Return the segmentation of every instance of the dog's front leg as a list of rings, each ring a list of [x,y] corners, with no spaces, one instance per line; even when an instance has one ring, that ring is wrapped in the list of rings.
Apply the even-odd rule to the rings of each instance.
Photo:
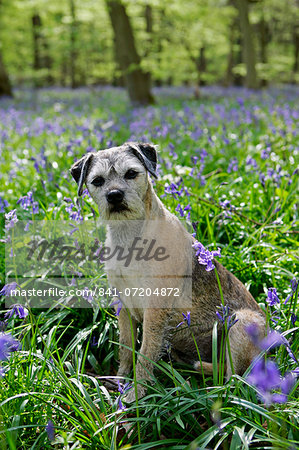
[[[143,336],[141,349],[136,368],[137,387],[138,399],[145,395],[146,391],[146,387],[139,382],[141,381],[148,381],[152,379],[154,364],[161,356],[162,352],[164,337],[164,331],[167,325],[167,319],[168,315],[166,310],[156,309],[147,309],[144,311],[143,330]],[[135,400],[135,390],[133,387],[126,397],[126,402],[131,402]]]
[[[132,368],[133,357],[132,356],[132,350],[125,347],[132,348],[132,336],[129,315],[130,312],[125,308],[123,307],[120,312],[118,319],[120,334],[119,342],[120,346],[119,351],[119,357],[120,363],[119,368],[117,374],[119,376],[127,376],[130,372]],[[132,323],[134,335],[134,341],[136,344],[136,336],[137,324],[135,319],[131,316]]]

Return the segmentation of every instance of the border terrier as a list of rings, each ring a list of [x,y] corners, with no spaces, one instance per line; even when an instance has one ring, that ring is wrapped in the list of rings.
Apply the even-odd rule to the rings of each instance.
[[[124,257],[112,258],[104,263],[110,286],[125,294],[121,298],[124,305],[119,314],[118,319],[120,335],[119,364],[118,376],[127,376],[132,368],[132,333],[136,340],[138,323],[143,325],[143,336],[136,368],[138,397],[142,397],[146,391],[144,380],[151,380],[155,363],[161,356],[166,348],[170,348],[175,358],[192,364],[198,370],[202,370],[207,374],[213,374],[212,355],[212,331],[216,316],[217,306],[221,306],[221,299],[215,271],[207,271],[205,267],[199,263],[194,245],[195,240],[187,231],[178,218],[169,212],[155,193],[149,173],[156,178],[157,156],[156,148],[152,144],[129,142],[121,146],[86,154],[72,166],[71,173],[78,185],[78,197],[82,194],[84,183],[99,209],[100,215],[107,223],[106,247],[110,250],[136,248],[136,237],[144,245],[150,242],[160,246],[156,251],[154,258],[142,258],[140,249],[131,260],[129,265]],[[263,312],[243,284],[217,261],[213,261],[218,273],[225,303],[236,316],[237,321],[229,331],[229,337],[233,369],[226,351],[226,375],[228,379],[233,372],[243,374],[259,351],[251,341],[246,331],[246,326],[251,323],[256,323],[261,339],[265,333],[265,320]],[[201,362],[198,361],[197,350],[188,326],[177,327],[187,310],[192,323],[192,331],[200,354]],[[135,397],[134,389],[130,390],[126,401],[133,401]],[[218,335],[221,336],[221,324],[218,325]],[[144,290],[151,294],[144,297]],[[166,296],[163,288],[171,294]]]

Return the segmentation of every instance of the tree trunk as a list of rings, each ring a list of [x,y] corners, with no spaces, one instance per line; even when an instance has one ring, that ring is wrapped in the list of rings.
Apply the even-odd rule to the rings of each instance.
[[[234,56],[234,29],[232,25],[230,29],[229,42],[229,50],[227,62],[226,76],[224,82],[225,86],[230,86],[233,84],[234,74],[233,76]]]
[[[77,68],[77,32],[76,10],[75,7],[75,0],[70,0],[70,4],[69,2],[71,17],[72,19],[70,27],[70,72],[71,84],[71,88],[74,89],[78,87],[76,70]]]
[[[149,74],[143,72],[140,66],[141,61],[136,49],[132,27],[124,6],[121,2],[121,0],[106,0],[109,15],[114,33],[116,50],[117,61],[123,74],[130,99],[133,104],[138,105],[142,104],[144,105],[153,103],[154,100],[150,90],[150,83]]]
[[[41,57],[41,53],[40,49],[41,43],[41,25],[42,27],[41,19],[39,14],[34,14],[32,17],[32,23],[33,45],[33,66],[34,70],[38,70],[42,68]]]
[[[199,53],[197,58],[193,58],[193,60],[196,66],[197,72],[197,83],[195,87],[195,92],[194,94],[196,99],[200,99],[200,88],[201,86],[205,86],[205,82],[202,78],[202,74],[206,72],[206,64],[205,51],[205,47],[202,46],[199,50]]]
[[[234,67],[239,64],[242,64],[243,60],[242,55],[242,43],[240,37],[240,27],[238,19],[234,19],[231,24],[229,37],[230,45],[227,64],[225,83],[226,86],[234,85],[235,86],[243,86],[243,76],[239,73],[234,72]],[[229,4],[233,4],[230,1]]]
[[[32,16],[32,24],[33,46],[33,67],[35,71],[42,69],[48,69],[48,74],[45,80],[39,80],[35,78],[35,85],[37,86],[42,85],[44,81],[48,84],[53,84],[53,78],[51,74],[52,59],[49,53],[49,46],[46,38],[43,34],[42,29],[42,23],[40,15],[37,13]]]
[[[5,68],[3,61],[1,51],[0,53],[0,97],[3,96],[11,96],[12,98],[12,90],[8,75]]]
[[[267,46],[269,39],[269,31],[268,26],[264,18],[263,14],[259,23],[260,44],[260,59],[263,64],[267,64]],[[266,77],[262,77],[261,81],[261,85],[262,87],[266,87],[268,83],[267,79]]]
[[[252,29],[251,25],[249,21],[249,11],[248,0],[234,0],[239,13],[239,18],[242,40],[243,54],[243,58],[246,65],[246,71],[245,84],[247,88],[255,89],[258,87],[258,83],[256,71],[256,60]]]
[[[294,52],[294,57],[293,72],[296,73],[299,71],[299,26],[296,24],[293,29],[293,34]]]

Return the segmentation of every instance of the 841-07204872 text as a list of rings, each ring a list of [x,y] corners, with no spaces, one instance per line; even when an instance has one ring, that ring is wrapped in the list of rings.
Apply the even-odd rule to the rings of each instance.
[[[178,297],[180,294],[180,288],[172,288],[168,287],[162,288],[157,288],[153,289],[148,287],[144,288],[131,287],[129,288],[125,288],[124,291],[119,291],[115,288],[108,289],[100,288],[99,293],[100,296],[105,295],[113,296],[114,297],[123,295],[126,297],[150,297],[154,296],[169,297],[173,296]]]

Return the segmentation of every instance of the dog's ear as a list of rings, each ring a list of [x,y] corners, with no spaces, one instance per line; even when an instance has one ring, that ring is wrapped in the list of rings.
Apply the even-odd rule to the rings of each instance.
[[[81,196],[83,191],[83,185],[86,179],[87,174],[90,167],[91,162],[93,158],[93,153],[88,153],[88,154],[82,157],[81,159],[74,163],[70,170],[71,174],[78,185],[78,196]]]
[[[151,175],[157,178],[156,170],[157,166],[157,156],[156,145],[148,143],[129,142],[128,145],[133,154],[138,158]]]

